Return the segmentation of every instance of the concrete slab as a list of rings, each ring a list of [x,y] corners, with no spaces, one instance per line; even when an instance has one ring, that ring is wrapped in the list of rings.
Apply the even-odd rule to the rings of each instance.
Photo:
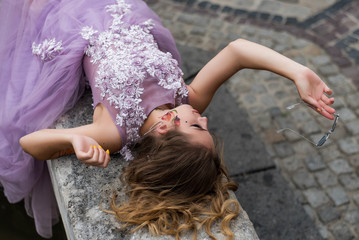
[[[318,240],[322,238],[315,226],[314,223],[306,213],[285,180],[277,169],[273,169],[248,175],[241,177],[237,177],[233,179],[239,184],[239,188],[235,194],[253,223],[259,238],[263,240],[294,239]]]
[[[126,198],[124,191],[124,187],[119,178],[123,167],[127,163],[118,155],[112,155],[110,165],[106,168],[88,167],[77,160],[75,156],[68,156],[47,162],[55,194],[63,221],[68,240],[97,239],[130,239],[134,240],[143,239],[151,240],[158,239],[168,240],[176,238],[169,236],[151,236],[146,229],[139,230],[132,234],[127,230],[120,231],[121,224],[116,221],[114,216],[104,212],[100,208],[100,203],[105,209],[109,206],[108,201],[114,190],[119,191],[119,201],[124,201]],[[93,102],[89,90],[73,109],[59,119],[55,128],[69,128],[85,124],[91,121],[92,115],[91,103]],[[253,240],[257,240],[258,238],[252,224],[249,219],[246,213],[241,209],[238,217],[232,222],[231,227],[235,235],[234,239]],[[218,223],[212,224],[212,233],[218,238],[223,238]],[[211,238],[202,230],[198,232],[197,239],[207,240]],[[182,239],[192,239],[192,233],[183,234]],[[231,192],[233,198],[235,198],[234,192]]]

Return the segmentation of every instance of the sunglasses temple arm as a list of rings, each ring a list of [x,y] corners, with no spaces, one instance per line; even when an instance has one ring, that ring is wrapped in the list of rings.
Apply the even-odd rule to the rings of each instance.
[[[295,131],[289,128],[283,128],[276,131],[278,133],[284,132],[282,131],[288,130],[292,132],[301,137],[312,144],[316,146],[318,146],[317,144],[307,138]]]

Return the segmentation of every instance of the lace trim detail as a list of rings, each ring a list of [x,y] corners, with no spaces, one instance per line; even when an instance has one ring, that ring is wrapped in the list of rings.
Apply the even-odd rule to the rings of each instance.
[[[64,49],[62,46],[62,41],[58,41],[57,43],[55,38],[51,38],[53,39],[46,39],[41,43],[37,45],[34,41],[32,44],[32,53],[35,55],[40,57],[42,61],[45,61],[53,59],[56,55]]]
[[[116,124],[125,127],[127,135],[127,144],[122,148],[120,152],[126,160],[134,159],[128,147],[140,139],[139,130],[147,117],[143,108],[138,104],[142,101],[141,96],[144,90],[141,85],[148,75],[158,79],[158,84],[164,88],[176,91],[174,98],[178,106],[182,99],[189,94],[182,79],[183,74],[176,61],[170,53],[161,52],[153,36],[150,32],[154,25],[151,19],[137,25],[130,25],[123,21],[123,17],[130,12],[130,5],[126,4],[124,0],[117,0],[117,3],[106,7],[106,11],[111,13],[113,21],[109,29],[103,32],[99,33],[91,27],[84,27],[81,32],[83,38],[89,40],[89,44],[85,50],[86,55],[92,57],[92,62],[99,65],[95,80],[96,84],[95,86],[101,90],[101,97],[106,100],[119,111],[116,117]]]

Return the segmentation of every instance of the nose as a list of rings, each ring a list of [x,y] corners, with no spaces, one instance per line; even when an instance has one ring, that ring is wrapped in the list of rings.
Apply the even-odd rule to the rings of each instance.
[[[201,125],[204,129],[208,130],[207,125],[208,120],[207,117],[199,117],[199,119],[198,120]]]

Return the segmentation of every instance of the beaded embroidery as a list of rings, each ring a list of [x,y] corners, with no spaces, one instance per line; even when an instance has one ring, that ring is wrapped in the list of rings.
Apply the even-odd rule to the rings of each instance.
[[[125,127],[127,135],[127,142],[120,152],[126,160],[134,159],[128,146],[130,146],[140,139],[139,130],[147,117],[143,108],[138,104],[142,101],[141,96],[143,92],[142,83],[148,74],[158,79],[158,84],[164,88],[176,91],[174,98],[177,106],[180,104],[182,99],[189,94],[182,79],[183,74],[176,61],[170,53],[165,53],[160,51],[154,38],[150,31],[154,25],[151,19],[137,25],[131,25],[123,21],[123,17],[130,12],[130,5],[126,4],[124,0],[117,0],[117,4],[106,7],[106,11],[111,13],[113,21],[109,29],[101,33],[88,26],[82,29],[81,34],[84,39],[89,40],[89,44],[85,51],[88,56],[92,57],[92,62],[99,65],[95,80],[96,84],[95,86],[101,90],[101,95],[102,99],[107,99],[111,105],[118,109],[118,113],[116,117],[116,124]]]
[[[51,38],[53,39],[45,39],[42,43],[38,44],[37,45],[34,41],[32,44],[32,53],[35,55],[40,57],[42,61],[45,61],[50,60],[57,54],[61,51],[63,50],[62,43],[62,41],[58,41],[57,43],[55,38]]]

